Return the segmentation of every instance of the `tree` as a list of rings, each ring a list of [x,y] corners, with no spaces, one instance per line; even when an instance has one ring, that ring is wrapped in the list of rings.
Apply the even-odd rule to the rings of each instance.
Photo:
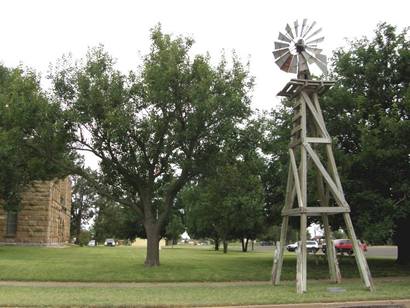
[[[96,241],[101,243],[108,238],[132,240],[136,237],[146,237],[142,224],[138,223],[137,219],[130,208],[126,207],[119,203],[117,203],[103,197],[98,197],[94,203],[95,213],[95,219],[91,229],[93,235]]]
[[[242,243],[242,250],[246,252],[249,239],[253,240],[263,230],[263,191],[261,181],[258,174],[252,173],[250,168],[245,161],[236,161],[222,166],[218,166],[215,174],[202,179],[184,195],[183,203],[186,205],[187,224],[189,233],[195,235],[199,235],[212,238],[216,243],[222,241],[225,254],[228,248],[228,241],[234,239],[240,239]]]
[[[185,228],[182,222],[181,217],[181,216],[175,213],[171,216],[171,217],[167,225],[166,224],[165,234],[168,240],[170,240],[172,244],[172,246],[177,243],[177,241],[180,235],[184,232]]]
[[[114,68],[114,61],[101,47],[90,50],[83,65],[78,66],[61,64],[52,75],[56,97],[67,104],[77,129],[76,148],[82,151],[89,151],[100,159],[100,170],[96,177],[89,177],[101,193],[130,209],[144,226],[147,237],[146,267],[160,265],[158,243],[161,230],[164,226],[177,194],[192,177],[199,172],[219,148],[230,131],[250,114],[248,92],[252,86],[252,79],[248,75],[247,69],[233,56],[231,69],[224,58],[216,67],[211,66],[209,56],[197,55],[190,59],[189,51],[194,42],[191,38],[174,38],[161,32],[160,26],[151,31],[152,45],[139,70],[126,76]]]
[[[212,164],[207,166],[207,170],[182,192],[180,198],[183,205],[189,234],[201,238],[212,238],[215,244],[215,250],[219,250],[219,241],[223,243],[225,252],[227,251],[228,241],[234,239],[239,239],[242,244],[242,250],[246,253],[249,240],[254,240],[264,229],[263,192],[260,176],[261,171],[265,167],[258,151],[260,146],[261,134],[258,120],[247,120],[241,127],[236,127],[225,141],[218,154],[214,156]]]
[[[84,178],[77,176],[72,176],[73,188],[72,194],[71,213],[71,221],[70,232],[72,237],[75,237],[75,243],[78,244],[80,243],[80,235],[83,227],[90,219],[94,217],[96,208],[95,210],[96,200],[97,196],[95,190],[88,184]]]
[[[38,76],[34,72],[20,68],[9,69],[0,65],[0,199],[6,211],[16,211],[20,209],[21,194],[35,180],[47,180],[67,176],[72,168],[72,162],[74,158],[69,148],[70,138],[68,123],[64,120],[65,116],[59,105],[50,101],[40,88]]]
[[[410,231],[410,202],[409,198],[410,186],[410,171],[408,158],[410,138],[410,123],[409,119],[410,103],[410,46],[407,29],[399,34],[393,26],[384,23],[377,26],[374,39],[370,40],[365,38],[350,42],[348,47],[337,50],[333,59],[334,72],[333,78],[337,80],[336,86],[328,92],[323,103],[324,111],[330,133],[337,138],[337,159],[341,164],[343,170],[342,174],[347,198],[352,208],[352,215],[357,233],[369,241],[375,243],[388,242],[391,238],[398,246],[398,263],[406,263],[410,262],[410,248],[407,237]]]
[[[208,209],[206,206],[210,204],[206,202],[206,196],[203,204],[201,204],[203,194],[199,194],[200,190],[197,183],[191,183],[185,186],[178,196],[179,203],[182,204],[184,211],[187,230],[191,237],[198,239],[205,238],[209,238],[213,241],[215,250],[218,251],[221,239],[219,234],[214,227],[215,221],[218,217],[217,215],[218,209],[214,208]]]
[[[281,210],[284,204],[287,178],[288,174],[289,154],[288,150],[291,133],[291,128],[292,110],[289,100],[282,100],[280,108],[274,109],[268,114],[263,114],[259,115],[260,130],[263,137],[261,141],[261,149],[265,156],[265,162],[266,167],[262,169],[261,176],[264,189],[265,201],[265,214],[267,218],[267,225],[281,225]]]

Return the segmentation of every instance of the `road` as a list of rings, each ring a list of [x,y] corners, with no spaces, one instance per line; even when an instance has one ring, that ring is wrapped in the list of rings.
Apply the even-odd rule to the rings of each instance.
[[[366,254],[367,257],[376,257],[393,258],[397,258],[397,246],[369,246],[367,251]]]
[[[371,257],[390,258],[397,258],[397,246],[369,246],[367,251],[366,254],[367,257]],[[267,251],[271,250],[273,253],[274,247],[272,246],[255,246],[256,250],[263,251]],[[321,250],[320,252],[319,250],[318,254],[322,254]]]

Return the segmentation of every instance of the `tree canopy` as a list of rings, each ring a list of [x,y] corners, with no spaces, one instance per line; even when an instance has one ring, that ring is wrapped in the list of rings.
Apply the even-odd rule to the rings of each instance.
[[[59,105],[50,101],[40,87],[38,76],[31,70],[19,68],[10,69],[0,65],[0,198],[6,210],[16,211],[20,209],[21,194],[34,180],[46,180],[65,176],[69,174],[74,156],[69,149],[70,141],[69,124],[64,120],[65,116]]]
[[[260,174],[264,166],[263,161],[257,152],[260,145],[259,121],[250,121],[242,128],[237,128],[225,142],[224,146],[208,168],[207,172],[200,177],[182,192],[180,198],[185,210],[188,233],[200,238],[210,238],[214,240],[216,249],[218,249],[220,240],[224,245],[224,252],[226,252],[229,240],[238,239],[242,241],[242,251],[247,251],[248,240],[254,240],[262,231],[264,224],[264,196]]]
[[[364,38],[350,42],[349,46],[336,51],[333,60],[334,71],[333,77],[337,82],[335,87],[329,91],[323,103],[325,115],[330,133],[337,138],[336,143],[345,181],[348,201],[352,206],[352,214],[357,232],[366,239],[376,243],[385,243],[392,239],[399,245],[399,261],[410,260],[410,251],[403,237],[409,232],[408,223],[410,215],[410,202],[409,198],[410,186],[409,150],[410,140],[410,124],[409,120],[410,104],[410,45],[407,29],[400,33],[393,26],[383,23],[378,26],[375,32],[375,37],[371,40]]]
[[[193,39],[180,37],[172,38],[157,27],[151,31],[152,46],[149,53],[143,57],[143,63],[137,71],[125,75],[115,68],[115,61],[100,47],[90,50],[83,65],[62,65],[56,68],[53,77],[56,98],[67,104],[76,130],[76,146],[78,150],[92,152],[100,161],[100,170],[93,180],[97,188],[115,201],[131,209],[145,228],[148,242],[146,266],[159,266],[158,244],[160,229],[164,224],[173,205],[176,195],[190,178],[199,172],[219,149],[225,138],[235,126],[248,116],[250,100],[248,94],[253,82],[245,66],[234,56],[230,66],[225,58],[215,67],[211,65],[209,56],[197,55],[190,58],[189,51],[193,44]]]

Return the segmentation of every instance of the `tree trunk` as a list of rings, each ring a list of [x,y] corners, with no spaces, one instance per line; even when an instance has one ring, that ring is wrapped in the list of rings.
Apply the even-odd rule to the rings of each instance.
[[[251,242],[251,247],[252,251],[254,251],[254,247],[255,239],[252,239]]]
[[[82,213],[81,206],[76,217],[75,218],[76,233],[75,236],[75,244],[80,244],[80,240],[81,228],[81,221]]]
[[[248,238],[244,239],[246,238],[241,238],[242,252],[247,252],[248,244],[249,239]]]
[[[228,241],[227,240],[223,240],[223,253],[227,253],[228,249]]]
[[[396,221],[396,226],[394,236],[394,240],[397,246],[398,252],[398,254],[397,263],[401,265],[406,265],[410,264],[410,242],[408,238],[410,231],[409,217],[405,217]]]
[[[146,267],[155,267],[160,265],[159,256],[159,228],[158,224],[146,224],[144,225],[147,237],[147,250],[145,264]]]
[[[214,247],[215,251],[219,251],[219,243],[220,243],[219,239],[214,239]]]

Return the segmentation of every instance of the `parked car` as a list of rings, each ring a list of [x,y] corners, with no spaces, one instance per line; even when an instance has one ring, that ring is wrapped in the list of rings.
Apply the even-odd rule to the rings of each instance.
[[[319,246],[317,242],[315,241],[308,240],[307,242],[306,240],[306,248],[308,252],[312,252],[315,253],[319,250]],[[296,250],[298,247],[298,242],[294,242],[296,243],[290,244],[286,246],[287,250],[291,252]]]
[[[287,245],[286,247],[289,252],[292,252],[296,250],[298,246],[298,244],[296,241],[295,243]]]
[[[104,246],[108,246],[115,247],[116,245],[115,240],[113,239],[106,239],[104,243]]]
[[[335,246],[336,253],[342,254],[347,253],[348,255],[352,255],[353,253],[353,245],[350,239],[336,239],[338,240],[333,240],[333,242]],[[359,239],[358,241],[359,247],[365,252],[367,251],[367,247],[366,243],[362,243]],[[326,252],[326,245],[325,242],[322,246],[322,250],[325,254]]]
[[[96,241],[94,240],[90,240],[87,245],[87,246],[94,247],[96,246]]]

